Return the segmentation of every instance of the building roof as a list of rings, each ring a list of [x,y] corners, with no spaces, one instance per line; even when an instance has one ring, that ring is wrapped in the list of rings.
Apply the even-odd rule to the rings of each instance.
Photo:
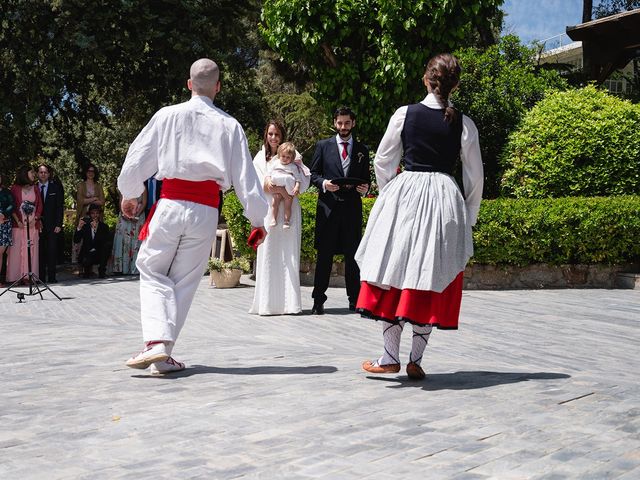
[[[583,41],[583,53],[584,63],[591,78],[602,83],[615,69],[624,67],[630,60],[640,55],[640,8],[621,13],[566,28],[566,33],[573,41]]]

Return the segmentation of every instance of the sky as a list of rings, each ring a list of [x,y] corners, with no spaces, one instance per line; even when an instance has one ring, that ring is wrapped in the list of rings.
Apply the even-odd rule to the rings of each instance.
[[[581,23],[583,0],[505,0],[502,8],[505,13],[503,34],[512,33],[519,36],[523,44],[528,44],[534,40],[543,41],[560,34],[564,34],[567,26],[573,26]],[[571,41],[565,34],[562,39],[553,39],[548,42],[547,48],[555,48],[559,40],[565,45]],[[598,4],[598,0],[593,0],[594,7]],[[550,45],[555,42],[555,45]]]

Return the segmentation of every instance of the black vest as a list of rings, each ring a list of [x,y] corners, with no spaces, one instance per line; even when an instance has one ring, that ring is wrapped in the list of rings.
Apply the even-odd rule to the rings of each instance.
[[[419,103],[408,106],[403,129],[401,136],[404,152],[405,170],[410,171],[443,172],[452,175],[461,149],[462,119],[462,114],[457,111],[456,119],[450,124],[444,119],[444,109],[434,109]]]

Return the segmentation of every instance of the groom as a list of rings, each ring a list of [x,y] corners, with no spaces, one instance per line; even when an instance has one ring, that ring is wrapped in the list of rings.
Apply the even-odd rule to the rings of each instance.
[[[312,314],[322,315],[327,297],[325,293],[328,287],[334,255],[343,253],[345,261],[345,279],[350,311],[354,311],[360,288],[359,269],[354,259],[362,234],[362,207],[361,196],[368,191],[370,180],[370,165],[368,147],[352,138],[352,130],[356,125],[354,112],[349,107],[340,107],[334,113],[334,125],[338,135],[318,142],[311,163],[311,183],[317,187],[319,191],[316,214],[315,235],[315,245],[317,256],[312,297],[314,301]],[[346,185],[337,185],[344,176],[363,180],[360,184]]]

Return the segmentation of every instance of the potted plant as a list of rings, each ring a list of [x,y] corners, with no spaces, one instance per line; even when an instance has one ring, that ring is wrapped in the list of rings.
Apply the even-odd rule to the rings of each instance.
[[[210,273],[210,285],[215,285],[216,288],[232,288],[238,285],[241,275],[250,271],[250,263],[245,257],[236,257],[229,261],[225,262],[218,258],[209,258],[208,266]]]

